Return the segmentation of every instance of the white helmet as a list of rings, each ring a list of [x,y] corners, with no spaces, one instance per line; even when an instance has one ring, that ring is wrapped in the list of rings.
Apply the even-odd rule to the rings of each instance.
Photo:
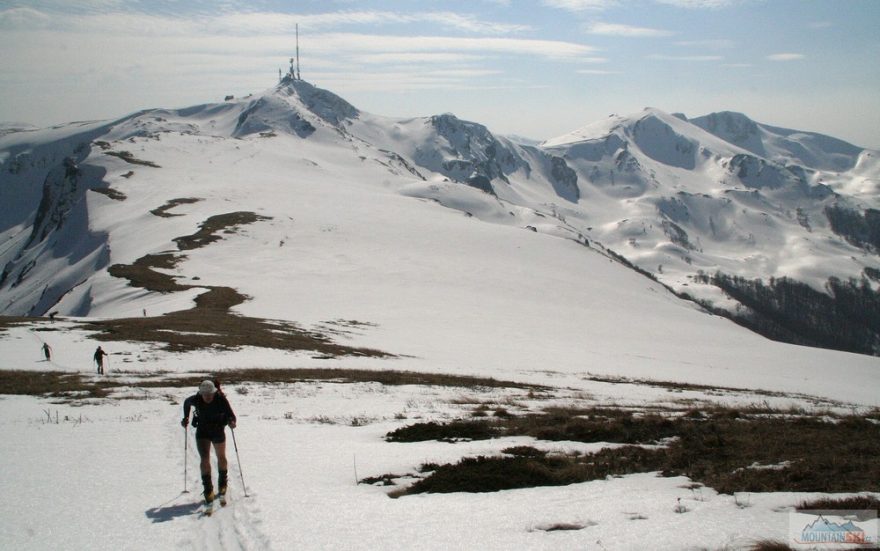
[[[217,391],[215,384],[210,380],[204,380],[199,386],[199,393],[203,395],[213,394]]]

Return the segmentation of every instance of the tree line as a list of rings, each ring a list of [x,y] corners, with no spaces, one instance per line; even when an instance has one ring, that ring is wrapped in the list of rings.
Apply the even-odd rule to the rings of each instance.
[[[866,209],[863,215],[856,210],[836,206],[826,206],[825,213],[833,232],[843,237],[852,245],[862,248],[872,247],[876,250],[880,250],[880,210],[872,209]]]
[[[787,278],[772,278],[766,284],[760,279],[753,280],[717,272],[713,275],[699,273],[695,280],[717,286],[746,308],[731,312],[702,303],[714,313],[727,317],[740,324],[771,339],[791,343],[880,356],[880,292],[874,291],[867,280],[830,278],[825,286],[825,292],[818,291],[804,283]]]

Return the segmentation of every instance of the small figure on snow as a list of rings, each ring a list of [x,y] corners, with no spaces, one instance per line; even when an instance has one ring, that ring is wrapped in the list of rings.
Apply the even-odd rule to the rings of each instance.
[[[104,357],[109,355],[99,346],[94,354],[94,361],[97,366],[97,370],[98,374],[104,374]]]
[[[46,362],[51,361],[51,348],[47,343],[43,343],[42,349],[45,359]]]
[[[184,416],[180,424],[187,428],[191,408],[196,408],[192,423],[196,428],[196,443],[201,462],[200,469],[203,484],[205,503],[210,505],[215,497],[212,482],[210,451],[212,443],[217,458],[218,480],[218,493],[223,504],[227,487],[228,466],[226,456],[226,445],[225,426],[229,425],[233,430],[236,426],[236,417],[225,395],[212,380],[205,380],[199,385],[198,392],[184,401],[183,408]]]

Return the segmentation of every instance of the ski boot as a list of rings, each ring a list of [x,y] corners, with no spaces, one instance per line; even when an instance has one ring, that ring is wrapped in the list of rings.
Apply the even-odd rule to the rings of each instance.
[[[203,493],[206,505],[210,505],[214,500],[215,496],[210,475],[203,475],[202,480],[204,489]]]
[[[218,485],[218,493],[220,501],[222,506],[226,506],[227,478],[227,470],[219,470]]]

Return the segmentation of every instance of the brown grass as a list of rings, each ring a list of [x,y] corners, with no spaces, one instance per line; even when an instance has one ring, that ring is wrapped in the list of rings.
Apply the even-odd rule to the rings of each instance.
[[[94,381],[78,373],[21,371],[11,370],[0,370],[0,394],[17,395],[29,395],[55,397],[64,397],[77,396],[83,398],[102,398],[107,396],[109,390],[115,383],[108,381]]]
[[[125,151],[115,152],[117,151],[104,151],[105,155],[113,156],[119,158],[124,161],[130,164],[134,164],[138,165],[147,166],[155,168],[161,168],[159,165],[151,161],[142,160],[135,157],[131,152]]]
[[[289,384],[314,381],[353,383],[376,382],[387,386],[410,385],[423,385],[477,389],[502,388],[530,388],[519,383],[487,378],[391,370],[325,369],[310,368],[300,369],[273,369],[251,368],[224,371],[213,375],[203,373],[173,374],[151,374],[115,372],[125,377],[121,380],[115,376],[103,377],[79,373],[0,370],[0,394],[42,396],[66,399],[71,401],[109,397],[113,391],[135,385],[139,388],[195,388],[203,380],[209,377],[220,381],[223,387],[250,383],[271,384]],[[132,378],[138,379],[135,383],[130,382]]]
[[[110,187],[104,188],[92,188],[91,191],[102,194],[113,200],[119,201],[123,201],[127,199],[127,196],[123,193],[115,189]]]
[[[239,211],[212,216],[200,225],[199,231],[192,235],[174,239],[180,251],[200,248],[221,239],[218,233],[223,232],[228,234],[235,233],[237,226],[250,224],[259,221],[269,220],[270,218],[258,215],[252,212]]]
[[[162,206],[150,211],[153,215],[166,218],[178,216],[183,216],[179,214],[169,213],[169,211],[180,205],[197,203],[203,199],[197,198],[176,198],[168,201]]]
[[[657,471],[669,476],[683,475],[723,493],[789,491],[838,493],[880,490],[880,425],[856,416],[840,416],[832,420],[790,415],[781,412],[771,415],[718,407],[711,415],[667,417],[612,409],[552,409],[542,414],[509,418],[459,421],[444,424],[422,423],[403,427],[388,434],[388,440],[413,441],[432,439],[454,440],[458,438],[484,439],[505,436],[528,435],[540,440],[646,444],[665,440],[666,447],[648,449],[633,445],[580,457],[498,457],[444,466],[431,476],[442,476],[442,482],[421,482],[413,486],[413,491],[492,491],[491,484],[475,480],[492,472],[512,487],[524,487],[528,484],[552,485],[599,478],[610,475]]]
[[[766,539],[764,540],[756,541],[749,547],[749,551],[795,551],[785,541]]]
[[[803,502],[797,506],[797,510],[801,511],[806,510],[840,510],[863,511],[873,510],[875,513],[880,510],[880,499],[874,496],[863,495],[844,498],[824,498],[813,500]]]

